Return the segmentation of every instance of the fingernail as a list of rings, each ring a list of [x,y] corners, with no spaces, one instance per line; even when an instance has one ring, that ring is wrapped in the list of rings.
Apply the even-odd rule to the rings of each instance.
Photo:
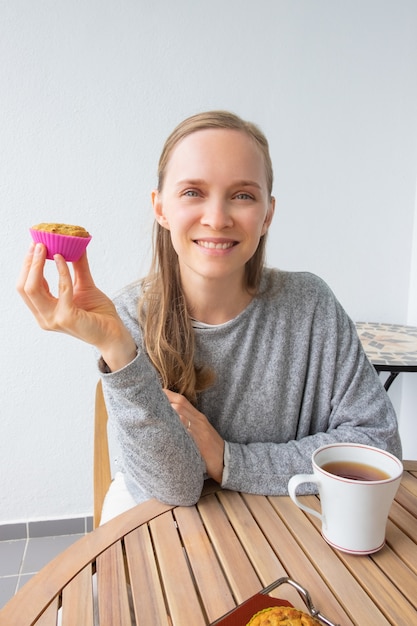
[[[34,253],[38,255],[41,253],[42,249],[42,244],[37,243],[35,246],[35,248]]]

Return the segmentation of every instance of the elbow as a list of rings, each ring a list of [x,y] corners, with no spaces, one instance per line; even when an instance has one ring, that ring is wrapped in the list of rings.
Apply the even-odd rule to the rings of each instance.
[[[165,485],[161,491],[159,499],[166,504],[178,506],[183,506],[187,507],[195,505],[198,501],[200,499],[204,483],[204,478],[201,476],[201,480],[196,478],[190,483],[188,480],[186,484],[182,482],[176,482],[170,485]]]
[[[190,507],[195,505],[198,501],[201,495],[201,490],[197,497],[185,497],[181,495],[177,496],[173,495],[166,498],[164,497],[160,499],[164,504],[185,507]]]
[[[150,498],[154,498],[165,504],[176,506],[194,506],[200,499],[204,483],[204,475],[191,475],[187,477],[187,481],[173,474],[169,476],[153,476],[139,477],[130,475],[128,481],[130,490],[133,496],[137,498],[139,493],[139,501],[143,500],[143,497],[146,493],[146,499]]]

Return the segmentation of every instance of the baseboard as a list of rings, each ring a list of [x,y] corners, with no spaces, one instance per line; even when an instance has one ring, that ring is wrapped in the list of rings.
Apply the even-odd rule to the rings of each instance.
[[[37,537],[56,536],[78,534],[84,534],[93,530],[93,516],[63,519],[32,521],[7,524],[0,525],[0,541],[9,541],[21,539],[27,539]]]

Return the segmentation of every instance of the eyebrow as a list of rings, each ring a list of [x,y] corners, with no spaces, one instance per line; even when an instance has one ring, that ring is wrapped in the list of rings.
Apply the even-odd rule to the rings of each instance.
[[[255,187],[261,190],[261,185],[255,181],[243,179],[241,180],[233,181],[231,186],[244,187]],[[202,185],[207,183],[204,179],[182,179],[175,184],[178,186],[189,185],[193,185],[197,186]]]

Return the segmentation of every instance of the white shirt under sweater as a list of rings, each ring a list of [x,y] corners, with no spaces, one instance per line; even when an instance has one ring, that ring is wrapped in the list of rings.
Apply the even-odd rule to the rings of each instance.
[[[357,442],[384,448],[401,458],[401,446],[393,407],[373,367],[366,358],[354,325],[325,283],[314,274],[286,272],[265,268],[259,295],[233,320],[218,326],[195,328],[197,362],[209,365],[216,373],[216,383],[199,396],[197,408],[204,413],[225,441],[222,487],[245,492],[272,495],[286,494],[288,480],[293,474],[311,472],[311,454],[319,446],[333,442]],[[109,374],[101,361],[101,372],[109,418],[117,434],[121,457],[120,462],[129,493],[137,503],[153,497],[167,503],[190,505],[199,500],[205,477],[205,464],[196,446],[163,392],[156,372],[143,350],[137,311],[140,281],[124,289],[114,300],[119,313],[139,347],[137,357],[121,370]]]

